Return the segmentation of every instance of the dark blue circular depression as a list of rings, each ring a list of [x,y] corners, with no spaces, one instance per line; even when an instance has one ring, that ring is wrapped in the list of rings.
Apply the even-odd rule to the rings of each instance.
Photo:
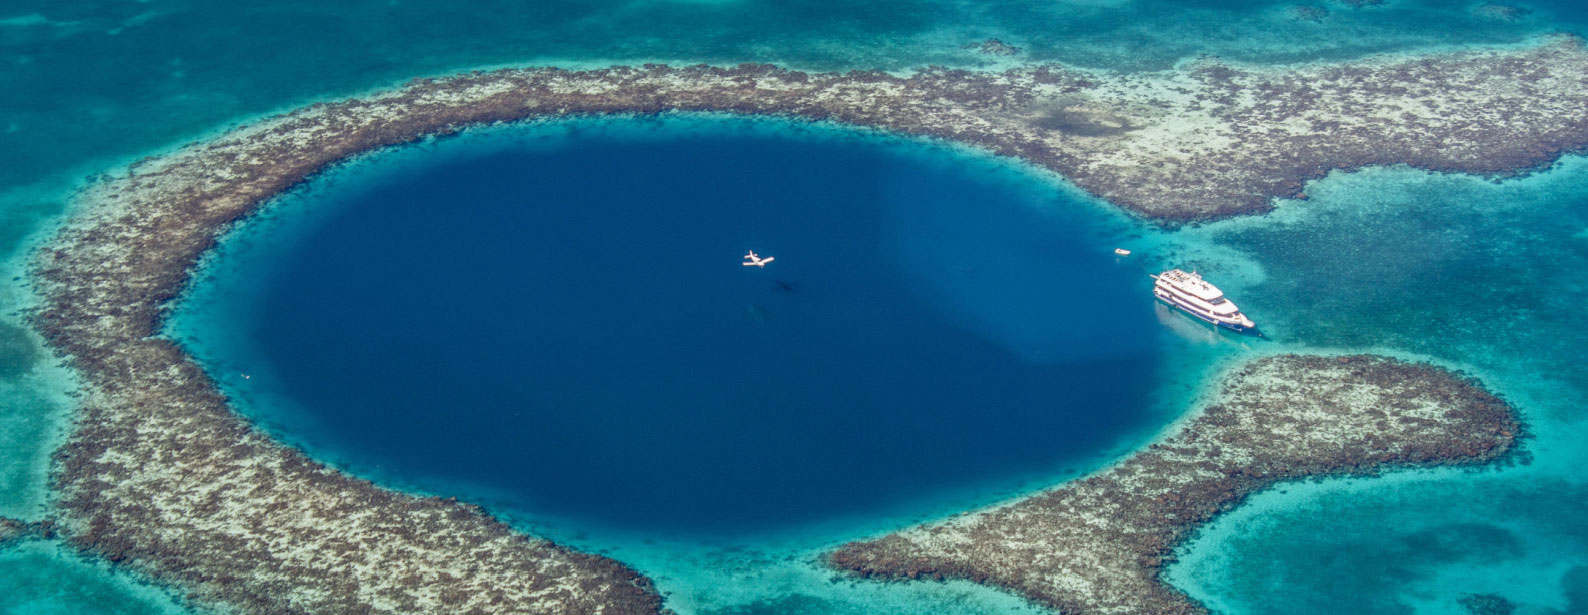
[[[277,248],[264,238],[211,269],[248,299],[195,307],[246,341],[212,359],[237,368],[219,376],[247,392],[283,397],[294,410],[260,418],[312,452],[437,492],[460,485],[538,513],[630,528],[714,533],[743,531],[866,513],[986,481],[1053,469],[1093,455],[1142,424],[1157,360],[1151,301],[1140,271],[1113,258],[1100,214],[986,162],[914,144],[682,133],[668,138],[566,137],[554,147],[482,148],[480,153],[341,182],[288,205],[324,211]],[[740,265],[751,249],[777,260],[763,269]]]

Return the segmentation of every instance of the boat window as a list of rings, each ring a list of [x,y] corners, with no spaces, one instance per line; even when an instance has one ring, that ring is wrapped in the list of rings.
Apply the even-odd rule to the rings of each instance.
[[[1215,305],[1219,305],[1225,303],[1226,299],[1222,297],[1218,297],[1209,301],[1210,304]]]

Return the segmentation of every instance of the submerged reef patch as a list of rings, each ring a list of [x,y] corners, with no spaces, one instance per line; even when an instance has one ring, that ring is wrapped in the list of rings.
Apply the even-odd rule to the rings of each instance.
[[[1508,21],[1518,21],[1530,15],[1533,11],[1516,5],[1496,3],[1485,3],[1474,8],[1473,12],[1478,15],[1494,19]]]
[[[18,520],[2,517],[0,517],[0,547],[20,537],[25,532],[26,524]]]
[[[1007,57],[1021,54],[1024,50],[1020,47],[1009,44],[996,38],[990,38],[983,41],[975,43],[969,43],[960,47],[963,49],[974,50],[986,55]]]
[[[1150,447],[1095,475],[1002,506],[844,546],[830,556],[832,565],[868,577],[887,579],[964,579],[1004,587],[1064,613],[1206,613],[1204,609],[1158,579],[1176,546],[1211,517],[1236,505],[1248,494],[1281,481],[1320,475],[1372,475],[1388,468],[1487,462],[1511,450],[1521,429],[1512,408],[1474,382],[1434,366],[1365,355],[1334,357],[1287,355],[1254,360],[1226,374],[1224,386],[1192,418]]]
[[[1470,594],[1462,598],[1457,602],[1471,615],[1512,615],[1516,610],[1516,605],[1502,596],[1491,594]]]
[[[80,374],[84,389],[73,432],[54,458],[55,526],[70,542],[189,591],[195,600],[272,613],[458,612],[655,613],[662,607],[651,583],[623,564],[521,535],[472,505],[402,494],[343,475],[273,440],[238,416],[199,365],[172,342],[156,337],[164,303],[178,295],[199,258],[233,222],[315,173],[358,154],[494,122],[585,115],[699,111],[821,120],[957,141],[1040,165],[1133,212],[1168,223],[1267,210],[1273,197],[1296,195],[1304,181],[1332,170],[1390,163],[1498,176],[1524,172],[1588,145],[1588,53],[1580,39],[1563,37],[1532,47],[1255,70],[1204,61],[1181,70],[1123,75],[1040,65],[993,73],[930,68],[905,78],[880,72],[806,73],[764,65],[670,67],[656,64],[585,71],[510,69],[412,81],[399,89],[298,109],[137,164],[88,188],[58,236],[32,258],[31,280],[40,299],[30,321]],[[1366,472],[1385,464],[1487,458],[1508,446],[1515,426],[1501,403],[1434,369],[1365,358],[1332,360],[1293,357],[1257,363],[1236,376],[1224,402],[1207,408],[1192,428],[1108,473],[963,522],[850,546],[834,561],[874,574],[959,576],[1004,584],[1050,604],[1083,607],[1146,604],[1189,610],[1182,597],[1155,582],[1156,567],[1185,530],[1263,484],[1311,473]],[[983,559],[1035,549],[1015,567]],[[1389,400],[1385,408],[1363,409],[1352,393]],[[1099,561],[1054,560],[1073,546]]]
[[[36,539],[52,539],[57,537],[55,524],[53,520],[36,521],[31,523],[5,517],[0,517],[0,549],[20,540],[31,538]]]

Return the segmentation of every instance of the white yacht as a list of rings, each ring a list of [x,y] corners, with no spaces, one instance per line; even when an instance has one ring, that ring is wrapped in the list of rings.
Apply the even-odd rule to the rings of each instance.
[[[1160,300],[1201,320],[1217,326],[1239,332],[1255,332],[1256,324],[1242,314],[1234,303],[1225,298],[1220,290],[1202,279],[1198,273],[1173,269],[1151,277],[1155,279],[1154,294]]]

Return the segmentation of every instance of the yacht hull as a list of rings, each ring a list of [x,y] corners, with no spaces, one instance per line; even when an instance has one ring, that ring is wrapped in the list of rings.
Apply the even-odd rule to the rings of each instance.
[[[1247,327],[1234,323],[1230,323],[1211,318],[1200,313],[1191,307],[1181,302],[1174,296],[1155,291],[1154,295],[1158,300],[1179,312],[1183,313],[1197,320],[1225,330],[1246,334],[1253,334],[1257,333],[1256,327]]]

